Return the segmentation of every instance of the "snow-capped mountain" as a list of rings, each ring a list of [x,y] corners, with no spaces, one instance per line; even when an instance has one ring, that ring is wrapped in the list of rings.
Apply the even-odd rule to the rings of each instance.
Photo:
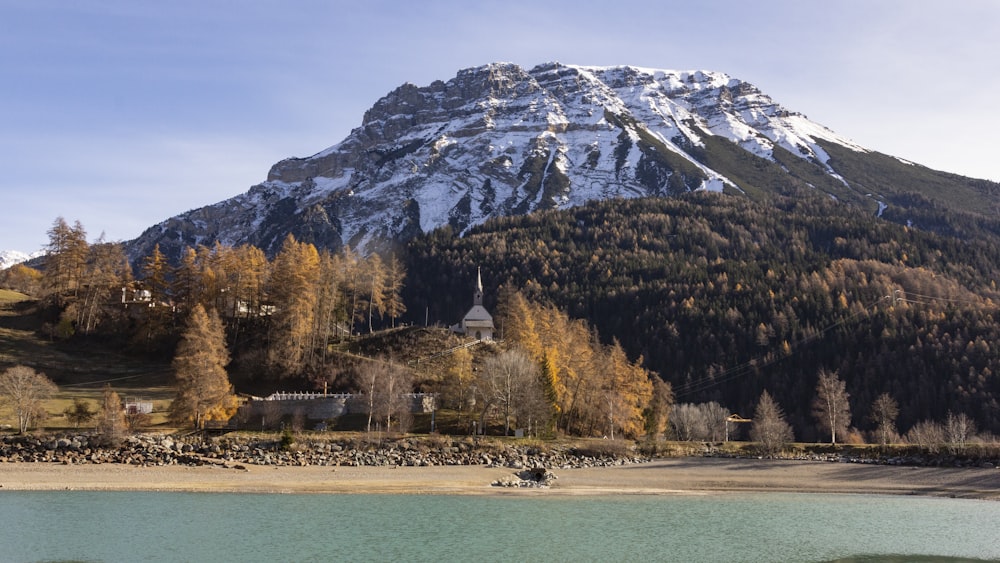
[[[16,264],[26,262],[41,255],[41,253],[29,254],[20,251],[12,250],[0,250],[0,270],[8,268]]]
[[[156,243],[167,256],[177,256],[183,247],[211,243],[252,244],[273,253],[287,234],[332,249],[345,244],[368,252],[448,224],[458,233],[491,217],[575,205],[597,198],[673,195],[692,190],[713,190],[752,195],[775,190],[774,183],[824,192],[878,214],[886,208],[888,184],[867,177],[857,182],[839,170],[831,153],[862,156],[870,151],[795,112],[785,109],[753,85],[718,72],[660,70],[632,67],[588,67],[549,63],[527,70],[514,64],[498,63],[460,71],[453,79],[420,87],[406,83],[376,102],[364,115],[363,123],[339,143],[308,158],[289,158],[274,165],[264,182],[231,199],[171,218],[147,230],[128,246],[133,257],[145,256]]]

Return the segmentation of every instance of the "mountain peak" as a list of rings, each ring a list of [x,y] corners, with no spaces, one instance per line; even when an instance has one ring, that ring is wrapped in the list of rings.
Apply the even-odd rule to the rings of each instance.
[[[605,67],[544,63],[527,70],[514,63],[499,62],[461,70],[453,78],[423,86],[405,83],[376,101],[345,140],[307,158],[290,158],[273,165],[265,181],[240,196],[172,218],[148,230],[131,245],[133,257],[147,253],[157,242],[168,256],[178,256],[183,247],[210,243],[253,244],[274,253],[289,232],[304,241],[331,248],[349,245],[368,253],[445,225],[459,233],[492,217],[581,204],[589,200],[616,197],[668,196],[696,190],[728,191],[737,194],[760,194],[786,183],[857,203],[873,213],[887,205],[870,186],[855,185],[834,167],[827,149],[865,154],[867,150],[800,114],[782,107],[752,84],[712,70],[674,71],[623,65]]]

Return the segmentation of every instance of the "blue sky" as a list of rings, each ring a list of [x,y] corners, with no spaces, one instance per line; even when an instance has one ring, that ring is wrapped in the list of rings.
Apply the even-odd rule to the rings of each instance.
[[[459,69],[506,60],[528,67],[550,61],[589,65],[627,64],[668,69],[721,71],[755,84],[787,108],[798,111],[865,146],[943,170],[1000,181],[1000,159],[995,155],[1000,127],[1000,1],[842,0],[829,2],[786,0],[569,0],[482,2],[468,1],[283,1],[0,0],[0,249],[33,252],[48,242],[46,232],[58,216],[83,223],[90,239],[127,240],[169,216],[231,197],[264,180],[270,165],[289,156],[309,156],[342,140],[376,100],[404,82],[424,85],[453,77]]]

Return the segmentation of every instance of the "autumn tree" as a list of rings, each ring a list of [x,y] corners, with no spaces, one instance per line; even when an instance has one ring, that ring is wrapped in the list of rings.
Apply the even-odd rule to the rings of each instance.
[[[179,264],[173,269],[172,274],[171,292],[178,307],[185,312],[192,309],[197,302],[206,305],[201,298],[206,286],[202,277],[202,266],[199,262],[198,252],[193,247],[186,247],[182,253]]]
[[[395,327],[396,319],[403,315],[407,310],[406,306],[401,296],[404,285],[406,274],[405,267],[395,254],[391,254],[386,265],[386,279],[384,289],[383,305],[385,313],[391,320],[392,326]]]
[[[895,423],[899,413],[898,403],[887,393],[881,393],[874,401],[871,408],[871,414],[870,419],[876,426],[875,432],[878,437],[879,444],[884,446],[890,443],[896,436],[896,430]]]
[[[319,257],[319,274],[317,282],[314,288],[315,298],[315,307],[313,317],[315,339],[320,346],[321,351],[320,362],[325,364],[327,349],[325,345],[336,332],[339,323],[343,321],[340,306],[343,300],[343,280],[338,258],[329,252],[322,252]]]
[[[78,331],[85,334],[93,333],[102,322],[113,320],[120,308],[120,291],[131,279],[131,269],[123,245],[119,243],[106,242],[103,233],[94,244],[90,245],[88,255],[83,274],[75,322]]]
[[[97,416],[96,433],[100,442],[106,445],[117,445],[121,443],[128,431],[123,405],[119,395],[109,385],[105,385],[102,396],[101,405]]]
[[[27,266],[23,264],[16,264],[0,272],[0,282],[5,287],[29,295],[37,295],[40,291],[44,274],[36,269]]]
[[[147,292],[148,300],[140,309],[141,315],[138,321],[138,326],[133,336],[134,341],[144,347],[154,344],[161,343],[170,335],[173,327],[173,312],[170,304],[171,298],[169,277],[170,267],[166,257],[156,245],[150,255],[144,258],[142,264],[139,284],[143,291]]]
[[[365,272],[367,291],[367,323],[369,333],[374,332],[373,319],[375,314],[382,315],[385,311],[386,273],[384,265],[378,254],[371,254],[365,262]]]
[[[43,374],[27,366],[19,365],[7,369],[0,376],[0,399],[10,404],[17,418],[19,432],[23,434],[34,423],[46,417],[46,412],[43,407],[43,402],[57,392],[57,386]]]
[[[317,300],[316,288],[318,284],[320,272],[320,260],[318,250],[311,244],[298,242],[289,234],[273,264],[272,273],[268,286],[275,309],[270,321],[268,352],[268,363],[282,377],[293,376],[304,372],[314,357],[318,343],[315,319]]]
[[[244,245],[234,248],[226,249],[221,255],[220,259],[224,272],[224,292],[220,297],[217,306],[219,311],[225,311],[229,324],[231,340],[235,346],[244,332],[244,325],[248,322],[264,316],[265,286],[270,269],[270,263],[263,251],[251,245]]]
[[[846,391],[846,383],[838,378],[838,374],[824,368],[819,371],[815,398],[813,404],[813,413],[822,431],[828,432],[831,437],[831,444],[837,444],[837,434],[845,435],[850,424],[851,415],[849,400],[849,395]]]
[[[500,305],[500,316],[503,329],[504,339],[514,342],[534,359],[541,360],[543,353],[542,337],[538,330],[536,323],[538,308],[533,306],[520,292],[506,290],[502,293]]]
[[[441,400],[443,405],[461,412],[466,412],[474,398],[473,393],[474,378],[472,365],[473,359],[472,353],[466,348],[460,348],[448,356],[449,361],[439,385]]]
[[[611,345],[603,349],[603,374],[602,391],[606,405],[607,426],[610,439],[614,439],[617,435],[634,438],[640,434],[643,426],[643,410],[648,404],[652,395],[652,385],[648,372],[641,367],[641,362],[631,363],[617,339],[614,339]]]
[[[86,264],[89,245],[86,240],[86,231],[78,220],[71,227],[63,217],[58,217],[48,231],[49,241],[45,249],[46,254],[45,263],[45,285],[52,292],[58,295],[74,293],[79,289]]]
[[[673,406],[674,398],[672,387],[670,383],[664,381],[658,377],[652,378],[653,390],[651,398],[644,412],[646,437],[650,440],[656,440],[664,434],[669,424],[669,415]]]
[[[199,303],[191,312],[173,360],[173,368],[175,372],[175,397],[170,406],[171,417],[176,421],[191,421],[195,428],[202,428],[206,420],[224,420],[229,418],[237,406],[225,367],[229,362],[229,354],[226,347],[224,329],[218,315],[212,310],[207,312]]]
[[[362,258],[347,245],[339,253],[341,259],[340,263],[343,273],[344,298],[343,303],[344,317],[349,328],[353,332],[354,323],[361,319],[360,314],[363,304],[363,297],[365,289]]]
[[[793,440],[793,433],[790,425],[786,422],[784,412],[767,391],[764,391],[759,399],[751,426],[750,436],[753,441],[757,442],[763,455],[773,456],[783,450],[785,446]]]
[[[652,385],[648,373],[642,366],[642,360],[630,363],[620,344],[615,341],[609,346],[603,346],[596,332],[584,321],[570,319],[566,313],[554,307],[530,302],[520,292],[504,291],[501,312],[506,339],[517,343],[542,369],[544,394],[553,405],[552,411],[558,427],[571,434],[584,435],[614,435],[619,432],[632,436],[640,435],[644,424],[643,411],[652,395]]]

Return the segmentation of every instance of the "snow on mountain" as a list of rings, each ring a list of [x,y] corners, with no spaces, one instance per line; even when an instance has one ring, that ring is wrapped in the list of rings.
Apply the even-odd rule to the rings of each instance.
[[[710,162],[718,145],[707,141],[718,137],[759,158],[778,163],[778,154],[791,154],[848,187],[833,168],[821,142],[833,143],[861,153],[867,150],[801,115],[783,108],[754,86],[719,72],[659,70],[627,66],[595,67],[549,63],[527,70],[508,62],[463,70],[447,82],[437,81],[423,88],[406,83],[379,100],[365,114],[362,124],[342,141],[308,158],[289,158],[274,165],[265,181],[237,197],[166,220],[151,228],[129,246],[132,257],[148,254],[156,243],[169,256],[177,256],[184,246],[213,243],[252,244],[274,253],[286,235],[334,249],[346,244],[368,252],[448,224],[457,234],[491,217],[578,205],[592,199],[677,194],[692,190],[742,191],[740,182]]]
[[[41,255],[41,253],[29,254],[20,251],[12,250],[0,250],[0,270],[5,269],[17,264],[25,262]]]

